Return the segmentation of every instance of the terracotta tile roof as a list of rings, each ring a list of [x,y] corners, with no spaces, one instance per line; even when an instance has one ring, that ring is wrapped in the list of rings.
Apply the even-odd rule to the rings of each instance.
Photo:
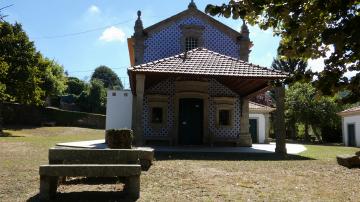
[[[351,115],[355,115],[360,114],[360,106],[355,106],[357,107],[353,107],[345,110],[338,113],[338,115],[344,116]]]
[[[272,112],[276,110],[277,109],[264,105],[254,102],[251,102],[250,100],[249,105],[249,109],[251,113],[257,112],[261,113]]]
[[[272,78],[274,79],[287,77],[287,73],[276,70],[267,69],[267,68],[245,62],[241,60],[224,55],[202,48],[197,48],[178,55],[135,66],[129,68],[129,72],[156,73],[168,73],[181,74],[200,75],[223,76],[231,76],[252,78],[250,77],[259,78]]]

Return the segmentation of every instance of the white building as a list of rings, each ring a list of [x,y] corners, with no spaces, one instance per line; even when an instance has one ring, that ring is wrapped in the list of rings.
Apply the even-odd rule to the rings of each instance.
[[[112,90],[107,91],[107,99],[106,122],[106,129],[131,128],[132,126],[132,113],[133,99],[132,94],[130,90],[124,90],[120,91]],[[252,136],[253,143],[268,143],[268,140],[270,128],[270,113],[276,109],[253,102],[249,102],[249,112],[250,132]]]
[[[353,146],[360,147],[360,106],[358,106],[343,111],[338,113],[342,118],[342,125],[343,143],[347,146]]]
[[[107,98],[106,119],[106,129],[112,129],[129,128],[130,130],[132,123],[132,94],[130,90],[125,90],[119,91],[113,90],[109,90],[107,93]]]

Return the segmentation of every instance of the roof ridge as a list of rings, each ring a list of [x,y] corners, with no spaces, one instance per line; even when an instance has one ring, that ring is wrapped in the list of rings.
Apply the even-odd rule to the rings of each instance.
[[[274,108],[272,107],[258,103],[253,101],[250,101],[248,102],[261,107]]]
[[[128,68],[129,71],[151,71],[151,68],[156,67],[161,69],[163,65],[169,64],[166,68],[168,70],[163,69],[162,72],[171,71],[179,65],[180,59],[182,60],[181,64],[185,64],[185,69],[180,70],[183,71],[191,66],[191,73],[196,75],[196,72],[200,74],[214,74],[213,70],[219,74],[224,73],[224,68],[229,69],[225,71],[232,71],[232,74],[242,74],[238,72],[253,72],[244,74],[244,76],[255,76],[264,77],[268,76],[272,77],[285,78],[288,74],[281,71],[276,71],[272,69],[253,64],[242,60],[238,58],[233,57],[210,50],[204,47],[198,47],[191,50],[185,51],[175,55],[168,57],[137,65]],[[196,71],[209,71],[210,71],[209,67],[215,67],[209,72],[204,72],[200,73]],[[217,67],[214,66],[213,62],[218,63]],[[197,67],[201,68],[198,70],[193,70]],[[212,60],[210,61],[203,58],[208,58]],[[199,70],[204,67],[206,69]],[[190,61],[190,63],[186,62]]]
[[[347,112],[355,110],[360,110],[360,105],[358,106],[351,107],[342,111],[343,112]]]
[[[230,59],[238,62],[239,61],[243,63],[246,63],[250,65],[251,66],[267,70],[280,73],[288,74],[289,73],[284,71],[278,70],[277,70],[265,67],[255,64],[241,60],[241,59],[229,56],[213,51],[205,48],[202,48],[205,50],[216,55],[222,56],[228,59]]]

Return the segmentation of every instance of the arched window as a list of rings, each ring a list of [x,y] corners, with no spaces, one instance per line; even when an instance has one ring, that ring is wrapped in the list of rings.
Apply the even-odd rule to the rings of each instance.
[[[192,37],[186,37],[185,42],[185,50],[188,51],[198,47],[198,38]]]

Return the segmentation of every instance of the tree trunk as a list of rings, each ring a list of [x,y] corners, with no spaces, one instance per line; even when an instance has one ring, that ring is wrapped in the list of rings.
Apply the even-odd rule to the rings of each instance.
[[[321,132],[319,134],[318,128],[316,126],[312,125],[311,124],[312,130],[314,133],[316,137],[319,142],[319,143],[323,143],[322,138],[320,134]]]
[[[0,103],[0,136],[3,136],[4,135],[3,130],[3,113],[2,115],[3,104],[1,100]]]
[[[297,136],[296,124],[297,123],[293,120],[292,119],[289,125],[291,126],[289,126],[291,134],[291,139],[296,140]]]
[[[309,125],[307,121],[305,121],[304,125],[305,123],[304,133],[305,141],[310,142],[309,127]]]
[[[275,115],[275,125],[276,143],[276,147],[275,152],[281,154],[285,154],[287,153],[286,149],[285,138],[285,121],[284,112],[285,108],[284,104],[285,94],[285,89],[283,85],[275,87],[276,108]]]

